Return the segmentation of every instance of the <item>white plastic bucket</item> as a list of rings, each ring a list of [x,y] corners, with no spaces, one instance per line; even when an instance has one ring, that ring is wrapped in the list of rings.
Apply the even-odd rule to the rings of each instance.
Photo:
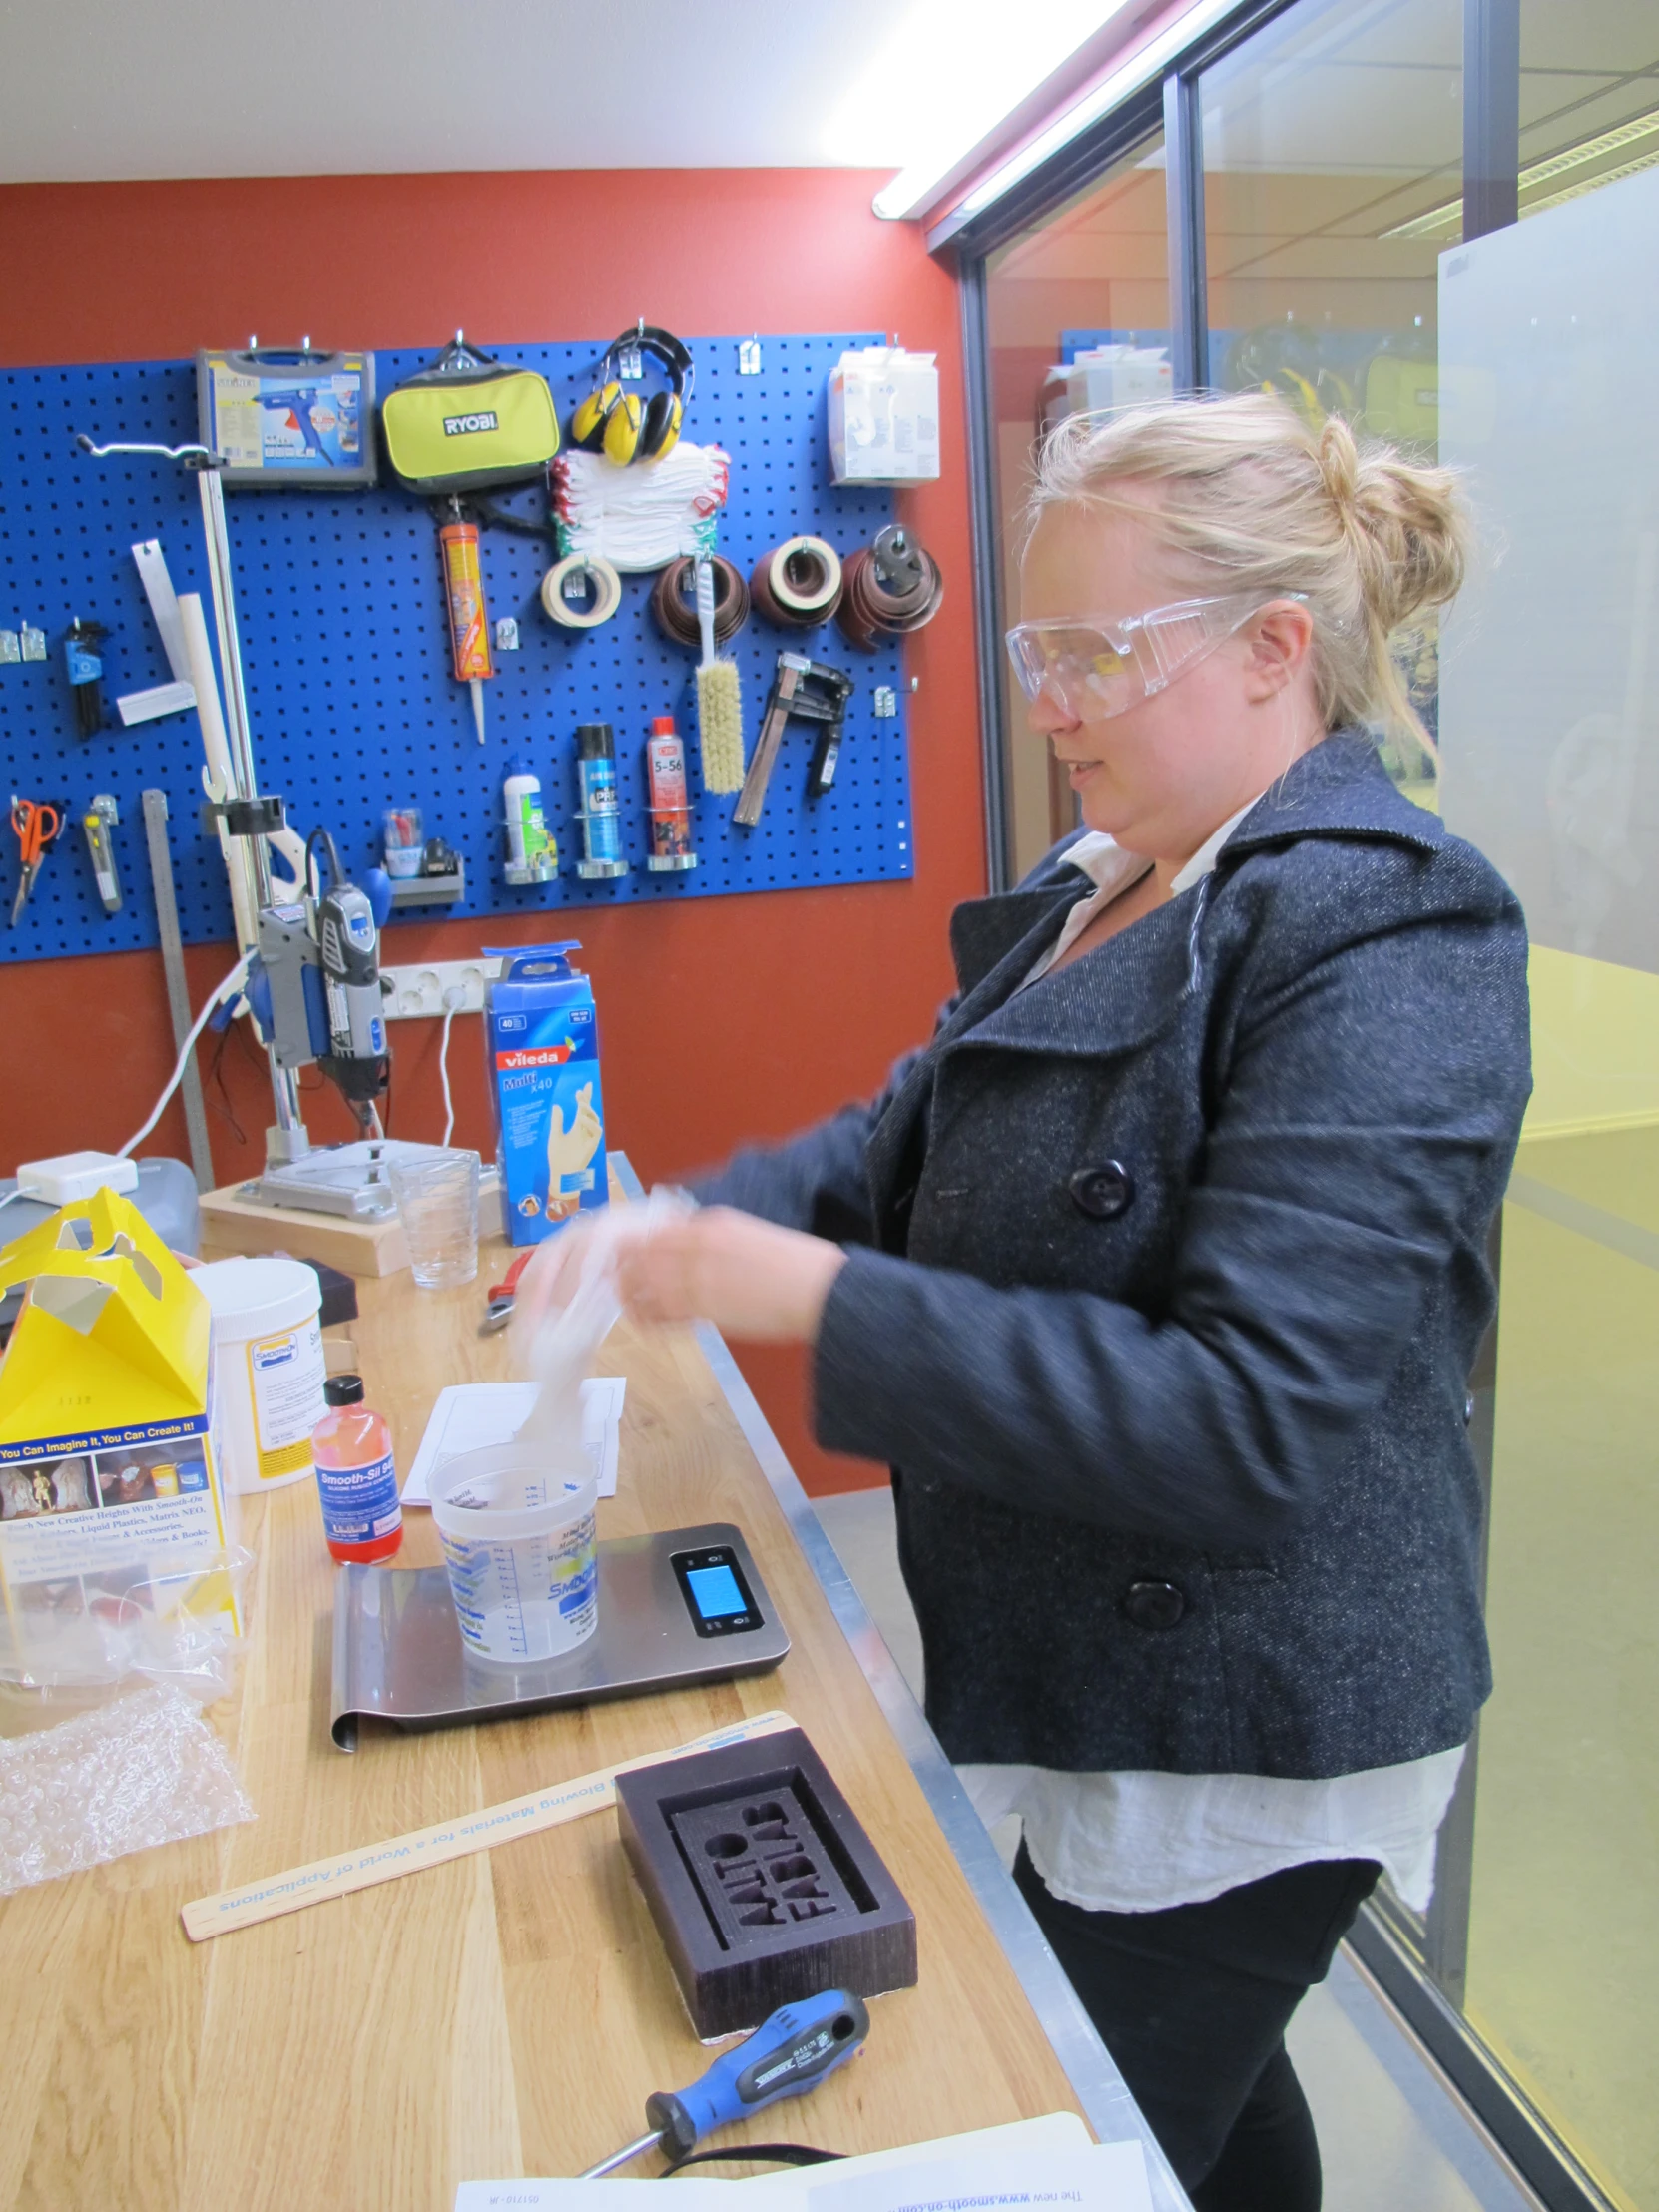
[[[492,1662],[515,1665],[550,1659],[583,1643],[597,1627],[596,1476],[560,1478],[527,1447],[516,1441],[456,1455],[434,1468],[429,1484],[432,1518],[440,1534],[461,1634],[469,1652]]]
[[[224,1441],[230,1487],[247,1494],[289,1485],[312,1475],[311,1433],[324,1414],[325,1362],[320,1320],[321,1289],[316,1272],[298,1260],[272,1256],[242,1256],[209,1263],[191,1271],[191,1281],[207,1295],[211,1310],[217,1424]]]

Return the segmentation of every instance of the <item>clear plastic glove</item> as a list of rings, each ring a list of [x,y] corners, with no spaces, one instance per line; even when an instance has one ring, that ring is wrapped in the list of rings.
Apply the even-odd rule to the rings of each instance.
[[[539,1383],[538,1397],[518,1434],[555,1461],[580,1455],[581,1424],[580,1385],[600,1345],[624,1309],[616,1278],[619,1255],[632,1244],[647,1239],[667,1221],[684,1219],[696,1206],[684,1192],[666,1188],[654,1191],[643,1205],[604,1209],[580,1218],[537,1249],[520,1279],[516,1291],[509,1344],[513,1367],[520,1375]]]

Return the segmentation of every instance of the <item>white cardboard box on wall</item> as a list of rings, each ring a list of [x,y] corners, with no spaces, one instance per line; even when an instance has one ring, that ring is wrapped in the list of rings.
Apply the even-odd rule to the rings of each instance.
[[[829,397],[829,433],[834,483],[902,484],[939,477],[939,385],[935,354],[910,354],[900,347],[875,346],[845,353],[830,374]]]

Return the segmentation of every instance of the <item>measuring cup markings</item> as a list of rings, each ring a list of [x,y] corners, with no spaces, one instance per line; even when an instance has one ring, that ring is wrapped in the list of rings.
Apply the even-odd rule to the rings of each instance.
[[[434,1471],[433,1511],[439,1527],[463,1641],[478,1657],[511,1663],[540,1661],[571,1649],[591,1634],[597,1623],[597,1569],[593,1479],[562,1478],[523,1465],[511,1444],[484,1448]]]

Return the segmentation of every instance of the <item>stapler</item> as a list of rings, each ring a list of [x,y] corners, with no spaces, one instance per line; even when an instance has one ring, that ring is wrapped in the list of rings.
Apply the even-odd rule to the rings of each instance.
[[[734,814],[735,823],[750,829],[759,823],[770,778],[789,717],[811,720],[820,725],[808,785],[809,797],[820,798],[832,787],[838,762],[846,706],[854,681],[842,671],[785,650],[780,653],[762,728]]]

